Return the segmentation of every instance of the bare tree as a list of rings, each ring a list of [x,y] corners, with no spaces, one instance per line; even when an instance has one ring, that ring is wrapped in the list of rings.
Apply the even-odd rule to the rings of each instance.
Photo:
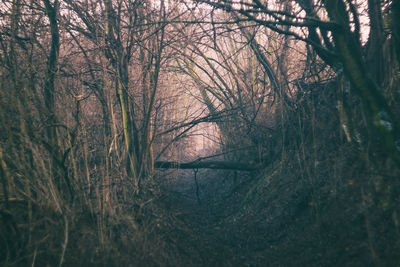
[[[390,62],[391,53],[385,53],[383,43],[387,40],[393,43],[394,47],[398,46],[396,37],[397,29],[394,22],[389,28],[395,37],[390,39],[390,35],[382,36],[383,13],[390,9],[390,14],[395,14],[398,8],[395,1],[386,6],[380,1],[368,1],[368,18],[370,22],[370,32],[367,42],[363,45],[360,20],[361,9],[356,7],[353,1],[322,1],[320,5],[316,5],[311,1],[297,1],[291,9],[268,2],[270,1],[246,1],[239,6],[233,1],[199,1],[220,9],[236,14],[239,21],[251,21],[268,28],[279,33],[294,37],[311,45],[321,59],[339,74],[342,70],[350,82],[354,93],[360,98],[366,117],[366,122],[368,133],[363,134],[368,136],[363,142],[365,146],[369,142],[373,143],[374,151],[383,157],[399,162],[400,158],[397,144],[399,140],[399,132],[398,119],[384,94],[385,82],[390,78],[384,74],[391,73],[383,70],[380,66],[387,65],[381,62]],[[355,130],[356,126],[350,122],[357,119],[353,118],[343,122],[350,131]],[[347,116],[351,116],[351,108],[344,104]],[[350,139],[354,139],[356,134],[353,132]]]

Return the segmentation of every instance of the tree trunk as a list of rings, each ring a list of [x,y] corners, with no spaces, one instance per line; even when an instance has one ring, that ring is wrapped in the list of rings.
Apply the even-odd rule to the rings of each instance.
[[[359,42],[351,31],[349,19],[346,12],[346,8],[342,0],[325,0],[326,6],[330,19],[338,24],[341,28],[332,32],[334,41],[345,72],[356,94],[360,97],[366,117],[367,126],[370,132],[369,136],[375,152],[372,156],[376,159],[383,160],[390,158],[400,164],[400,154],[398,148],[400,139],[398,135],[399,128],[390,108],[380,90],[378,89],[376,81],[371,80],[361,54],[362,49]]]

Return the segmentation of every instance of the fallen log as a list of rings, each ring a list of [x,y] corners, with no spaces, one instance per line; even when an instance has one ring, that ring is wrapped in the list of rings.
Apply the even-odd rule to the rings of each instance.
[[[249,171],[254,171],[260,168],[256,166],[237,162],[225,161],[196,161],[185,163],[178,162],[174,161],[156,161],[154,166],[155,168],[174,169],[200,169],[204,168],[209,169],[221,169],[228,170]]]

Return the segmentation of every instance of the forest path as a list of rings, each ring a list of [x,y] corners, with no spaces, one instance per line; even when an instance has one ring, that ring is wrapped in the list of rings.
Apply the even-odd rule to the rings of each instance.
[[[223,177],[209,177],[211,172],[207,171],[197,173],[199,200],[197,197],[196,190],[197,188],[193,171],[187,171],[179,178],[169,184],[168,205],[171,212],[177,214],[176,216],[183,222],[187,230],[184,234],[178,236],[177,241],[185,254],[194,260],[193,264],[197,266],[249,266],[246,262],[248,261],[243,245],[246,241],[246,237],[240,235],[236,225],[230,222],[230,218],[224,217],[224,209],[231,203],[226,203],[227,206],[221,205],[223,190],[221,188],[224,182]],[[210,183],[210,179],[219,179],[214,184]]]

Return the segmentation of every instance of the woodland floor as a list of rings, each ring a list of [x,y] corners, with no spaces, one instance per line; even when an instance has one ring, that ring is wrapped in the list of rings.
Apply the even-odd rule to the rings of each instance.
[[[197,186],[193,170],[173,170],[159,171],[153,181],[157,186],[149,187],[148,194],[127,205],[118,215],[104,216],[108,226],[103,247],[98,246],[98,223],[101,217],[85,212],[71,216],[69,228],[69,241],[63,266],[178,266],[271,266],[275,267],[326,266],[400,266],[398,234],[393,224],[393,215],[387,207],[391,202],[373,203],[361,188],[369,188],[361,169],[362,165],[348,153],[347,159],[340,160],[331,155],[320,161],[311,181],[291,160],[284,165],[274,162],[258,172],[241,172],[201,169],[196,174]],[[31,266],[55,266],[59,263],[60,246],[64,241],[64,217],[47,209],[37,207],[32,214],[36,222],[31,233],[33,240],[41,240],[29,246],[24,243],[27,238],[22,234],[19,242],[7,226],[0,225],[1,232],[16,249],[15,262],[7,259],[0,266]],[[19,217],[15,218],[20,226],[25,220],[26,205],[22,203],[14,208]],[[332,162],[336,162],[338,172],[332,172]],[[33,249],[37,259],[27,252]],[[399,188],[398,182],[390,184]],[[344,148],[339,155],[346,155]],[[373,258],[372,251],[377,255]],[[366,206],[366,200],[371,202]],[[394,172],[393,177],[399,176]]]
[[[200,170],[197,174],[199,201],[196,194],[196,187],[193,171],[180,171],[179,176],[168,180],[163,187],[164,197],[161,201],[165,206],[164,210],[174,216],[179,225],[172,227],[169,237],[176,248],[175,260],[162,266],[361,266],[398,266],[400,255],[394,248],[398,245],[395,232],[389,228],[392,219],[391,214],[380,210],[378,206],[370,206],[371,213],[366,214],[359,188],[350,183],[333,179],[329,167],[331,160],[322,161],[317,177],[318,181],[311,184],[307,178],[302,178],[300,171],[295,171],[287,166],[283,172],[278,172],[279,167],[271,165],[260,174],[240,172]],[[342,165],[342,168],[352,177],[361,172],[357,169],[358,164]],[[357,179],[360,184],[365,180],[361,174]],[[381,256],[373,258],[371,251]]]
[[[186,171],[182,178],[171,182],[168,186],[168,191],[166,202],[170,212],[174,213],[184,224],[188,231],[188,233],[177,236],[177,241],[183,254],[191,258],[191,265],[200,266],[254,266],[257,256],[252,245],[250,240],[255,238],[244,235],[245,231],[240,231],[232,220],[229,215],[229,210],[234,204],[230,201],[223,202],[227,195],[227,189],[222,187],[230,183],[227,179],[234,179],[230,176],[231,172],[218,172],[215,174],[205,171],[200,171],[197,175],[199,190],[199,198],[197,198],[196,191],[196,184],[194,180],[194,173],[191,171]],[[215,182],[222,179],[222,186],[216,186]]]

